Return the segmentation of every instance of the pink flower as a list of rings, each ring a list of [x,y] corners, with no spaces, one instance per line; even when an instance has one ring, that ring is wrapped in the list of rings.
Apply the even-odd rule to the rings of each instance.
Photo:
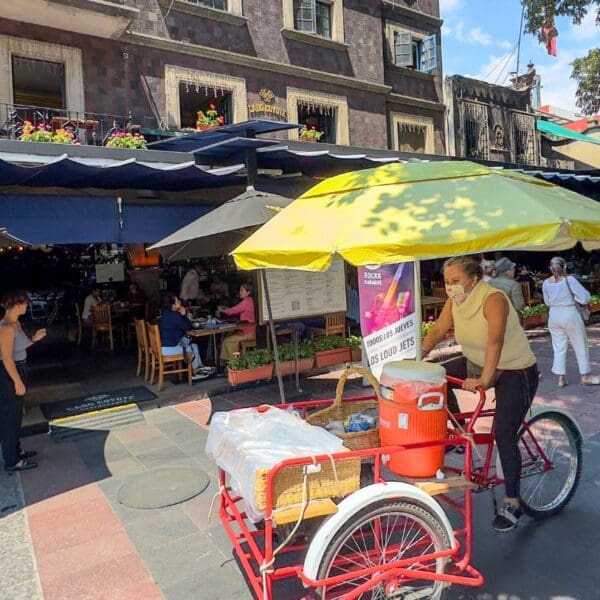
[[[209,109],[212,110],[216,110],[216,105],[212,103],[210,104],[209,105]]]

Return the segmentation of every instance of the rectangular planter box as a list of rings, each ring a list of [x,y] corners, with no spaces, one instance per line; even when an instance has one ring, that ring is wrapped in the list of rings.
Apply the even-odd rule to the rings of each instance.
[[[350,350],[351,360],[353,362],[362,362],[362,351],[360,348],[356,349],[351,348]]]
[[[233,386],[264,379],[271,379],[273,375],[274,365],[270,364],[253,369],[248,369],[233,371],[227,368],[228,381]]]
[[[547,322],[548,314],[546,313],[539,313],[539,314],[528,316],[523,318],[523,327],[526,329],[531,329],[544,326]]]
[[[595,303],[597,304],[590,304],[589,307],[590,313],[596,313],[600,312],[600,303]]]
[[[292,361],[284,361],[280,363],[281,376],[285,376],[288,375],[295,374],[295,363],[292,359]],[[314,364],[314,358],[305,358],[303,359],[298,359],[298,371],[300,372],[307,371],[313,368]]]
[[[316,352],[316,368],[322,368],[328,366],[338,365],[351,361],[350,348],[349,347],[342,348],[331,350]]]

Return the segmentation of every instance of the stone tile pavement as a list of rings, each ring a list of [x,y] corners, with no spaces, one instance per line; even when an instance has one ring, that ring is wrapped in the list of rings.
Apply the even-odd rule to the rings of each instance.
[[[144,411],[144,421],[74,441],[55,443],[49,435],[25,439],[28,448],[38,449],[40,468],[17,475],[0,474],[0,600],[195,600],[226,599],[249,600],[253,597],[232,555],[230,544],[215,518],[209,523],[207,517],[212,497],[217,490],[214,464],[203,454],[211,412],[278,400],[277,390],[271,386],[229,394],[192,397],[172,406]],[[476,542],[473,563],[486,575],[486,584],[481,590],[451,589],[447,600],[600,600],[600,570],[598,564],[600,537],[600,389],[578,385],[573,356],[569,358],[571,385],[559,390],[549,372],[552,353],[548,337],[543,335],[531,339],[543,373],[537,400],[569,409],[579,422],[585,438],[583,479],[572,503],[564,513],[541,524],[526,519],[514,533],[499,535],[491,529],[491,502],[486,494],[475,497]],[[161,509],[147,510],[128,508],[118,502],[118,491],[131,475],[166,465],[191,465],[202,468],[212,477],[207,491],[185,503]],[[332,397],[334,380],[321,379],[303,385],[316,397]],[[594,368],[600,373],[600,326],[589,327]],[[289,585],[277,588],[276,600],[292,600],[302,597],[301,587]],[[357,383],[350,387],[350,393],[360,393]]]

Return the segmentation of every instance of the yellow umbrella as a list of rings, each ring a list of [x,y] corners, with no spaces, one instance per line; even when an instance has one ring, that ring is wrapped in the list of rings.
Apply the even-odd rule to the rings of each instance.
[[[492,168],[465,161],[442,161],[427,163],[390,164],[378,168],[344,174],[322,181],[279,213],[232,252],[235,262],[241,269],[286,268],[320,271],[327,269],[336,253],[353,265],[384,264],[501,250],[564,250],[581,241],[588,250],[600,248],[600,203],[545,181],[517,173]]]

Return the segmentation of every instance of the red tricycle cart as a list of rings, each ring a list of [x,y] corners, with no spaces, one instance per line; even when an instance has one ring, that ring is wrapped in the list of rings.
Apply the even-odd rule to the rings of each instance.
[[[265,473],[264,521],[255,525],[249,520],[240,497],[235,496],[228,484],[228,474],[220,470],[219,516],[253,592],[259,600],[292,600],[288,594],[276,594],[273,587],[278,580],[296,578],[303,584],[304,598],[334,600],[379,599],[398,600],[439,599],[450,585],[483,586],[484,578],[471,563],[473,546],[472,513],[473,494],[492,489],[503,482],[501,468],[495,452],[493,433],[478,433],[475,426],[482,417],[494,418],[495,409],[486,407],[486,393],[480,389],[478,403],[473,411],[455,416],[465,423],[464,428],[451,429],[448,437],[441,440],[401,446],[376,447],[282,461]],[[580,477],[582,464],[582,437],[576,422],[560,408],[535,404],[524,419],[519,434],[519,445],[522,457],[521,498],[523,510],[533,518],[546,518],[562,510],[574,495]],[[396,452],[441,445],[464,449],[464,454],[452,451],[453,462],[460,458],[460,467],[445,465],[443,475],[427,479],[402,479],[387,470],[385,463]],[[333,469],[334,480],[342,479],[342,466],[353,462],[363,466],[358,489],[324,498],[322,494],[312,494],[311,479]],[[293,470],[299,474],[300,501],[286,507],[279,500],[283,480]],[[334,399],[293,403],[275,407],[296,411],[305,419],[314,411],[331,406]],[[376,400],[376,396],[346,397],[343,402],[356,403]],[[452,510],[456,524],[452,525],[443,507]],[[461,385],[460,380],[448,377],[448,381]]]

